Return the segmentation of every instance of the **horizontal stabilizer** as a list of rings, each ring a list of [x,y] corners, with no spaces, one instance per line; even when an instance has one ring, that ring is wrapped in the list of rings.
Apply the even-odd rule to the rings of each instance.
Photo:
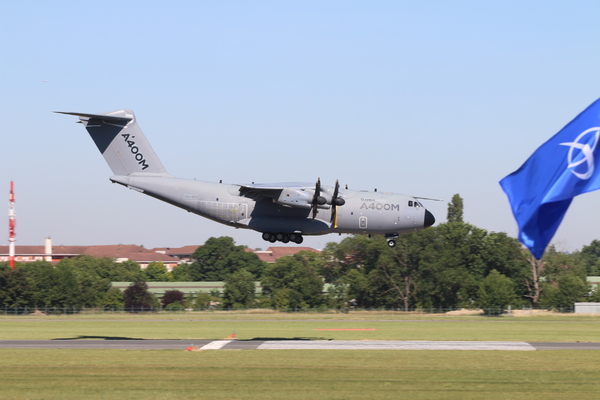
[[[65,112],[55,111],[55,113],[70,115],[93,119],[98,119],[106,122],[121,123],[126,124],[134,118],[102,114],[74,113],[76,112]]]

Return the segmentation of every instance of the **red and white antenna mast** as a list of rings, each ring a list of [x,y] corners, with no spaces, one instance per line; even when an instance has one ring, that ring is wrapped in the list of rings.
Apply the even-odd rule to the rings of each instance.
[[[14,204],[15,202],[14,185],[13,181],[10,182],[9,205],[9,263],[10,267],[14,270],[15,266],[15,230],[16,224],[15,219]]]

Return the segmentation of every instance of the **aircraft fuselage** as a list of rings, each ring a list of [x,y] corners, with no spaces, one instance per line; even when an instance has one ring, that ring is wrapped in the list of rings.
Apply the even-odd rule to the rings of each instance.
[[[337,225],[330,222],[332,209],[329,205],[319,209],[314,220],[310,208],[301,208],[282,205],[269,198],[253,199],[242,194],[241,185],[226,184],[159,176],[132,176],[116,176],[109,178],[114,182],[156,198],[211,220],[238,228],[250,229],[262,232],[271,232],[294,233],[306,235],[319,235],[331,233],[380,234],[393,237],[399,234],[420,230],[427,226],[427,211],[415,198],[405,195],[381,192],[356,191],[344,189],[339,192],[345,201],[345,205],[337,207]]]

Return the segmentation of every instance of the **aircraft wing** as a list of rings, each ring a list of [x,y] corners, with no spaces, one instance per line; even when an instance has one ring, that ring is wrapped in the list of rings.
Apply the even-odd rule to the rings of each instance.
[[[240,195],[257,200],[261,198],[270,198],[274,202],[285,206],[309,209],[312,208],[315,191],[314,185],[305,183],[275,183],[271,184],[250,184],[240,185]]]

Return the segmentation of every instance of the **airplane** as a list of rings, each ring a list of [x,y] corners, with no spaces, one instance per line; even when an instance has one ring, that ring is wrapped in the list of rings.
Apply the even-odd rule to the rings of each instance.
[[[232,184],[216,183],[177,178],[167,172],[139,127],[135,115],[131,110],[124,109],[100,114],[65,112],[56,113],[77,116],[90,135],[112,171],[111,181],[219,223],[237,228],[253,230],[262,233],[262,239],[272,243],[277,242],[301,244],[306,235],[322,235],[331,233],[350,234],[384,235],[390,247],[394,247],[399,234],[422,230],[434,224],[436,218],[418,201],[426,198],[374,191],[358,191],[341,188],[338,180],[333,187],[322,185],[319,177],[315,183]]]

